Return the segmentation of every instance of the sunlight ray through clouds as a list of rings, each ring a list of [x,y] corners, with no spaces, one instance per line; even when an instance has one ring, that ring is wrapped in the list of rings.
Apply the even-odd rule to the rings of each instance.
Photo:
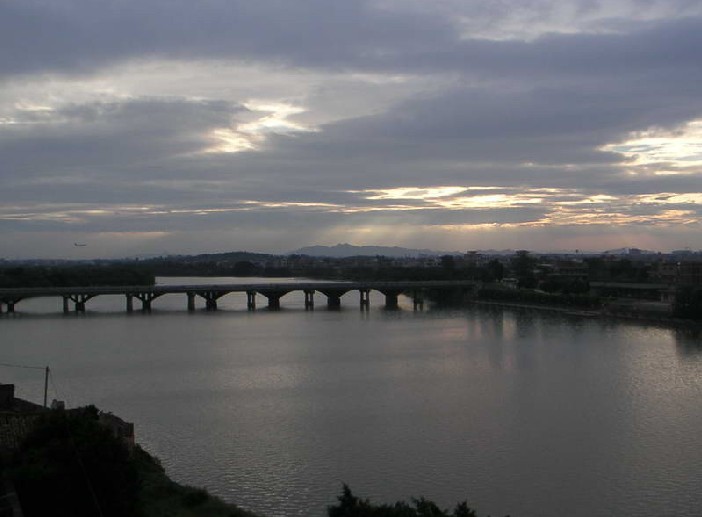
[[[288,118],[305,112],[304,108],[280,102],[250,101],[244,103],[244,107],[248,109],[254,118],[249,122],[238,123],[232,128],[221,128],[213,130],[210,135],[217,143],[205,151],[209,153],[235,153],[256,150],[264,143],[268,135],[274,134],[285,135],[291,135],[295,133],[313,132],[318,131],[316,128],[295,122]]]
[[[359,191],[351,191],[353,192],[364,193],[368,194],[365,199],[373,200],[394,199],[414,199],[418,200],[439,198],[454,195],[469,190],[465,187],[448,186],[426,188],[410,187],[404,187],[388,189],[369,190]]]
[[[695,120],[675,130],[667,130],[655,128],[632,134],[630,139],[624,142],[606,145],[602,149],[609,152],[617,152],[627,157],[629,166],[657,166],[662,170],[653,170],[654,174],[660,173],[667,175],[701,172],[702,164],[702,120]]]
[[[573,189],[541,188],[474,187],[445,186],[430,188],[418,188],[408,187],[380,190],[353,191],[370,201],[385,201],[389,203],[353,207],[346,210],[360,212],[442,210],[454,211],[469,210],[485,211],[503,209],[518,211],[529,206],[543,207],[544,215],[527,221],[517,222],[488,223],[492,227],[512,227],[582,225],[659,225],[672,224],[687,225],[699,223],[699,212],[689,207],[702,204],[702,193],[663,193],[632,195],[614,195],[583,192]],[[419,205],[411,205],[389,202],[403,200],[420,201]],[[494,194],[470,193],[483,190],[498,191]],[[476,224],[456,224],[457,227],[475,227]],[[485,227],[485,223],[480,222],[476,226]]]

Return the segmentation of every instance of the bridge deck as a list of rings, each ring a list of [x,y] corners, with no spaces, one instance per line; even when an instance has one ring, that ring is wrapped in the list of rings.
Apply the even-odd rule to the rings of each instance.
[[[373,281],[369,282],[312,282],[278,283],[226,284],[163,285],[145,286],[123,286],[49,287],[0,289],[0,300],[5,299],[79,295],[124,295],[138,293],[151,293],[159,295],[168,294],[182,294],[212,291],[223,292],[238,292],[295,291],[314,290],[318,291],[333,290],[374,290],[381,291],[390,290],[405,291],[415,289],[463,287],[472,287],[477,283],[472,281],[448,281],[382,282]]]
[[[142,310],[149,311],[153,300],[165,294],[187,294],[187,307],[189,311],[195,310],[195,297],[205,298],[206,310],[217,310],[217,299],[232,292],[245,292],[247,296],[247,306],[249,310],[254,310],[256,306],[255,298],[257,293],[267,298],[269,309],[280,309],[280,297],[294,291],[303,291],[305,295],[305,309],[314,308],[314,292],[320,292],[327,296],[327,304],[329,308],[339,308],[342,295],[350,291],[359,291],[361,307],[367,309],[370,303],[368,293],[373,290],[383,293],[386,298],[386,308],[397,308],[398,295],[403,292],[412,293],[415,308],[423,307],[423,291],[429,289],[473,288],[477,283],[470,281],[421,281],[417,282],[304,282],[233,284],[160,285],[148,286],[97,286],[0,289],[0,313],[5,305],[8,313],[15,312],[15,305],[24,299],[44,297],[63,297],[63,313],[69,313],[72,302],[76,312],[85,312],[86,302],[95,296],[104,295],[121,295],[126,297],[126,310],[131,313],[134,309],[134,298],[142,302]]]

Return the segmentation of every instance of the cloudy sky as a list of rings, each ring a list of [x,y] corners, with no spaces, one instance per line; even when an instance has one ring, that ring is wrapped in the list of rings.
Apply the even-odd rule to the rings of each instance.
[[[65,0],[0,0],[0,258],[53,257],[121,257],[147,254],[231,251],[285,252],[311,244],[392,245],[450,250],[501,248],[560,250],[636,247],[661,250],[702,247],[702,2],[698,0]]]

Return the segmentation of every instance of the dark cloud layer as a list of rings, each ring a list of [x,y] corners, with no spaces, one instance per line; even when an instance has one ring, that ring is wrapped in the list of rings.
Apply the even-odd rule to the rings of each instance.
[[[550,34],[528,43],[521,41],[495,41],[463,37],[451,17],[436,13],[381,9],[370,0],[339,3],[320,0],[249,2],[245,0],[190,2],[155,0],[147,2],[124,1],[104,3],[87,0],[48,2],[41,0],[3,2],[0,30],[3,51],[0,65],[4,72],[59,71],[80,71],[103,66],[111,61],[148,56],[187,58],[234,58],[277,60],[297,66],[319,66],[337,68],[378,69],[382,71],[461,69],[482,75],[538,77],[548,73],[550,78],[589,78],[606,74],[649,72],[652,67],[674,69],[684,66],[698,67],[697,49],[702,42],[699,19],[677,19],[671,22],[631,24],[625,34]]]
[[[667,15],[639,16],[649,5],[630,1],[629,17],[594,16],[599,8],[586,2],[572,3],[582,19],[559,20],[553,3],[538,1],[518,10],[522,25],[510,9],[487,8],[483,3],[445,4],[430,10],[410,1],[356,2],[300,1],[115,2],[22,0],[2,2],[0,12],[0,235],[23,231],[162,232],[240,229],[243,248],[261,227],[287,228],[303,241],[351,228],[396,227],[453,228],[470,241],[470,227],[523,228],[525,242],[530,232],[571,225],[584,228],[599,224],[592,213],[611,224],[677,228],[688,241],[690,224],[699,224],[701,156],[684,156],[685,143],[701,141],[702,129],[685,125],[702,118],[701,16],[684,3],[668,3]],[[487,187],[495,190],[449,198],[404,198],[398,189],[409,187]],[[526,39],[522,30],[548,20],[543,30]],[[688,195],[683,198],[653,200],[642,196],[670,193]],[[640,160],[668,144],[665,158]],[[392,191],[383,199],[371,199],[374,188]],[[247,87],[247,73],[260,75]]]
[[[43,114],[45,124],[35,124],[33,120],[19,119],[17,124],[6,129],[0,142],[0,152],[4,158],[4,170],[14,175],[21,173],[23,180],[34,175],[61,177],[51,172],[57,170],[78,172],[82,178],[115,174],[124,180],[129,180],[129,171],[139,175],[143,167],[158,166],[159,159],[201,151],[208,143],[202,132],[212,128],[228,125],[235,114],[245,110],[239,106],[233,106],[221,101],[211,102],[191,102],[179,100],[141,99],[120,102],[71,105]]]

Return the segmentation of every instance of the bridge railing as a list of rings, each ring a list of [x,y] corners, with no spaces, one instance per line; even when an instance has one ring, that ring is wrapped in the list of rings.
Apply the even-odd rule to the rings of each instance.
[[[75,303],[75,312],[84,312],[86,302],[92,298],[101,295],[122,295],[127,297],[127,311],[133,311],[133,298],[141,300],[143,310],[150,310],[152,300],[166,294],[187,294],[187,310],[194,310],[196,295],[206,299],[206,309],[216,310],[218,298],[233,292],[247,292],[247,308],[255,309],[255,294],[260,294],[268,298],[268,307],[274,309],[280,308],[280,298],[289,292],[305,291],[305,308],[314,307],[313,293],[319,291],[327,296],[329,307],[339,307],[342,294],[355,290],[360,292],[362,307],[368,308],[369,303],[368,293],[373,290],[383,293],[386,298],[386,307],[397,307],[397,297],[401,292],[412,293],[415,307],[423,306],[423,297],[421,291],[429,289],[464,288],[474,288],[478,283],[471,281],[414,281],[321,282],[310,282],[213,284],[130,286],[41,287],[0,289],[0,313],[5,305],[7,312],[14,312],[16,304],[25,299],[44,297],[63,297],[63,312],[70,312],[70,302]]]

